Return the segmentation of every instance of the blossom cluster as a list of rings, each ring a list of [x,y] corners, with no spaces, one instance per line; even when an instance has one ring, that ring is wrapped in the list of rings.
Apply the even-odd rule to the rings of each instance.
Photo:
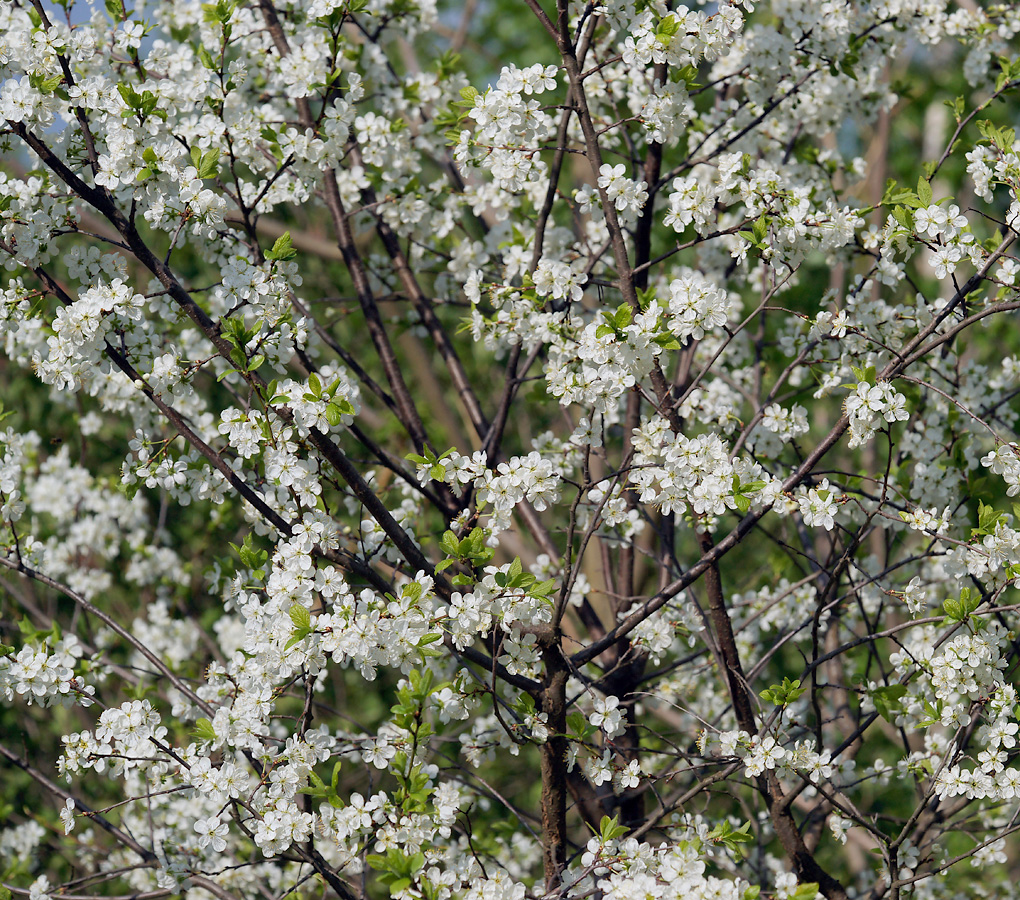
[[[1020,142],[1005,109],[1020,84],[1020,10],[931,0],[652,3],[469,4],[459,12],[425,0],[344,0],[79,5],[0,2],[0,368],[5,386],[0,413],[0,769],[28,800],[0,811],[0,868],[14,893],[39,900],[89,889],[117,896],[381,896],[418,900],[845,897],[913,893],[931,900],[977,895],[955,865],[967,858],[999,894],[1020,801],[1015,592],[1020,586],[1019,344],[1014,323],[1020,272]],[[889,77],[908,61],[932,77],[904,92]],[[904,134],[922,122],[924,168]]]

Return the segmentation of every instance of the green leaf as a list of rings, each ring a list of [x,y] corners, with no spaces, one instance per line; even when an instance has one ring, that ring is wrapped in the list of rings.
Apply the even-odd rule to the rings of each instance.
[[[646,289],[636,289],[639,307],[642,311],[647,310],[651,303],[656,297],[657,290],[655,286],[653,286]]]
[[[758,244],[763,243],[767,235],[768,227],[768,219],[764,213],[752,224],[752,231]]]
[[[664,332],[653,336],[652,341],[667,350],[677,350],[682,347],[674,335],[668,332]]]
[[[928,718],[922,722],[918,723],[920,727],[928,727],[935,724],[940,724],[943,711],[944,704],[942,700],[938,699],[934,705],[925,700],[922,701],[923,708]]]
[[[911,208],[918,208],[922,205],[917,195],[912,191],[908,189],[898,189],[897,184],[894,179],[889,179],[886,184],[885,194],[883,196],[882,205],[889,206],[898,205],[904,205]]]
[[[959,600],[950,597],[944,601],[943,608],[948,620],[952,621],[963,622],[981,605],[982,600],[981,595],[971,591],[968,586],[961,589]]]
[[[859,383],[866,383],[873,386],[877,383],[877,374],[875,366],[870,366],[863,368],[852,366],[852,370]]]
[[[905,206],[896,206],[893,210],[893,216],[895,220],[900,225],[909,232],[914,233],[914,223],[913,214]]]
[[[922,206],[926,207],[932,205],[934,199],[932,189],[929,182],[924,177],[919,177],[917,187],[917,194]]]
[[[243,565],[248,568],[254,570],[259,570],[264,566],[268,559],[268,552],[263,549],[256,549],[253,544],[252,536],[249,532],[245,537],[241,546],[231,543],[229,544],[238,554]]]
[[[688,90],[693,90],[703,86],[697,80],[698,72],[695,66],[689,64],[678,70],[675,70],[671,77],[685,82]]]
[[[1000,129],[991,122],[987,120],[979,120],[977,123],[978,130],[988,142],[1002,152],[1007,152],[1011,149],[1015,136],[1013,129],[1007,126],[1002,129]]]
[[[196,50],[199,60],[206,69],[215,70],[217,67],[208,49],[201,45]]]
[[[292,622],[297,629],[309,629],[311,625],[311,619],[309,610],[299,603],[295,603],[290,609],[288,614]]]
[[[265,253],[265,259],[272,261],[278,261],[289,260],[295,257],[297,253],[293,246],[290,232],[286,231],[275,241],[273,247]]]
[[[460,557],[460,542],[454,532],[450,531],[446,531],[443,535],[440,541],[440,546],[449,556],[456,557]]]
[[[890,723],[894,724],[895,715],[899,711],[900,705],[899,701],[907,694],[907,685],[900,684],[878,687],[872,693],[872,698],[877,712]]]
[[[784,677],[783,684],[775,684],[759,693],[762,698],[778,706],[785,706],[799,698],[806,690],[801,684],[800,680],[794,680]]]
[[[617,329],[621,331],[632,323],[633,315],[633,311],[631,307],[627,302],[619,306],[614,314],[613,319]]]
[[[558,585],[556,579],[552,579],[545,581],[536,583],[530,587],[529,592],[532,596],[540,598],[545,598],[556,589]]]
[[[484,535],[481,528],[477,526],[464,538],[460,542],[459,546],[461,554],[473,556],[483,549]]]
[[[1011,74],[1011,66],[1009,60],[1004,58],[1000,58],[999,62],[1001,70],[996,79],[995,88],[996,92],[1002,91],[1005,86],[1009,83]]]
[[[330,425],[334,427],[338,426],[342,423],[343,415],[342,411],[339,406],[333,403],[330,403],[325,410],[325,416]]]
[[[952,620],[960,621],[964,618],[961,605],[958,600],[951,598],[947,598],[944,602],[943,609],[947,617]]]
[[[200,155],[196,167],[199,179],[204,179],[214,177],[217,173],[220,154],[219,149],[212,149],[205,153]]]
[[[599,833],[603,844],[627,834],[628,829],[620,824],[618,815],[614,815],[613,817],[603,816],[600,822]]]
[[[216,733],[211,722],[208,718],[203,717],[198,719],[195,724],[192,734],[197,741],[210,743],[215,742],[217,738]]]
[[[656,26],[655,33],[656,39],[662,44],[668,44],[672,38],[679,30],[680,25],[676,17],[672,13],[659,20]]]
[[[994,534],[996,527],[1005,521],[1005,515],[999,512],[993,507],[979,500],[978,521],[978,529],[972,529],[972,537],[976,537],[984,535]]]
[[[959,96],[952,100],[947,100],[943,102],[952,112],[957,123],[961,123],[965,110],[965,99],[963,96]]]
[[[729,822],[724,821],[718,825],[706,835],[706,840],[725,846],[734,851],[739,844],[753,841],[755,836],[750,833],[750,822],[746,822],[738,829],[734,829]]]
[[[753,245],[757,250],[762,251],[766,249],[766,239],[768,234],[769,220],[764,212],[751,225],[751,231],[743,230],[738,232],[738,235]]]
[[[458,127],[456,128],[450,128],[445,131],[443,135],[446,145],[452,147],[457,145],[460,141],[462,129]],[[457,333],[471,330],[472,324],[468,320]],[[458,118],[458,125],[462,121],[463,117]]]
[[[310,782],[309,786],[301,789],[301,792],[314,797],[325,798],[328,794],[325,783],[314,771],[310,771],[308,776]]]
[[[584,714],[575,711],[570,713],[567,718],[568,734],[572,737],[583,742],[590,735],[594,733],[596,729],[589,722],[587,718]]]
[[[454,74],[462,70],[462,56],[451,49],[447,49],[439,58],[436,62],[436,70],[440,82],[444,81]]]
[[[732,482],[732,493],[735,505],[738,512],[745,514],[750,510],[751,502],[749,495],[759,491],[766,486],[765,482],[760,480],[756,480],[741,484],[738,475],[734,475]]]

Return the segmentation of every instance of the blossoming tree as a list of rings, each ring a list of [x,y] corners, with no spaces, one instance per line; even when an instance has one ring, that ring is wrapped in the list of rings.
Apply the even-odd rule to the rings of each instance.
[[[1020,571],[1017,326],[1020,149],[1006,103],[1020,83],[1015,6],[927,0],[730,0],[686,6],[655,0],[506,0],[437,12],[431,0],[161,0],[151,4],[0,1],[0,241],[5,429],[0,432],[0,892],[4,897],[427,898],[788,898],[1016,896],[1011,843],[1020,812],[1017,599]],[[487,73],[485,53],[503,45],[475,23],[505,13],[524,55]]]

